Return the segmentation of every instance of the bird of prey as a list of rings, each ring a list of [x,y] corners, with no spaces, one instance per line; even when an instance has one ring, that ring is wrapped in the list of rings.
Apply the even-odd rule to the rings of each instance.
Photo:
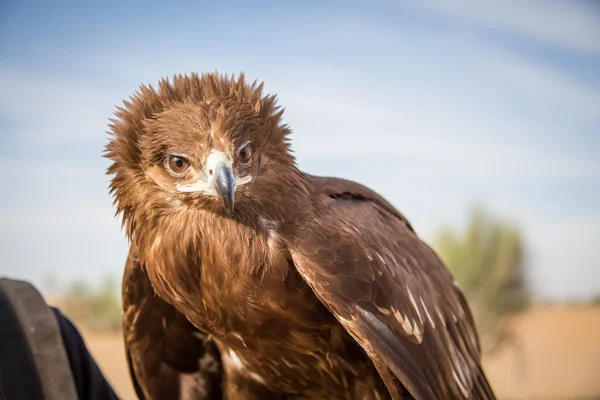
[[[106,173],[112,175],[111,191],[131,245],[123,282],[124,334],[130,370],[138,396],[143,399],[404,399],[490,399],[495,398],[481,367],[479,340],[469,308],[456,282],[433,250],[421,241],[405,217],[380,195],[360,184],[341,179],[312,176],[298,169],[290,147],[290,129],[282,120],[282,111],[273,95],[263,95],[263,84],[251,83],[244,78],[211,73],[182,75],[160,81],[157,89],[143,85],[119,108],[111,122],[106,155],[113,162]]]

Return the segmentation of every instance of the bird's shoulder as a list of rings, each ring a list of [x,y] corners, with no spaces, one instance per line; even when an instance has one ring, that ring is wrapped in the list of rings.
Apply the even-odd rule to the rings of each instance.
[[[384,210],[404,223],[409,230],[414,231],[412,226],[406,217],[387,200],[375,191],[368,187],[359,183],[349,180],[341,178],[316,176],[304,173],[305,179],[310,182],[320,206],[324,206],[331,205],[331,200],[352,200],[360,202],[365,202],[366,205],[371,204]]]

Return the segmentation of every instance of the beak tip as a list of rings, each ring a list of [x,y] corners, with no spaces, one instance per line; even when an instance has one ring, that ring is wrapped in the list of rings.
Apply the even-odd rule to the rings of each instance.
[[[234,213],[233,204],[224,204],[225,212],[228,218],[229,217],[233,217]]]
[[[216,168],[214,177],[215,183],[215,189],[216,193],[223,203],[227,216],[232,218],[234,209],[234,186],[231,171],[224,163],[219,163]]]

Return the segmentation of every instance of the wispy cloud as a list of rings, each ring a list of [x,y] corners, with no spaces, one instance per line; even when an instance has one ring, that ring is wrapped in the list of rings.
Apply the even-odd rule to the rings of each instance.
[[[4,95],[0,97],[0,115],[18,122],[12,132],[18,141],[32,145],[40,146],[63,141],[98,142],[102,141],[104,132],[114,108],[116,90],[103,84],[97,84],[90,80],[79,81],[62,77],[52,77],[29,71],[20,71],[0,66],[0,90]],[[9,132],[4,131],[4,136]]]
[[[461,24],[470,24],[476,27],[487,29],[495,29],[510,33],[522,35],[545,44],[562,47],[568,49],[593,54],[600,54],[600,26],[598,22],[599,8],[592,2],[552,1],[531,1],[525,2],[516,0],[492,2],[484,2],[473,0],[464,0],[457,2],[448,2],[443,0],[411,1],[414,7],[444,16]]]
[[[572,115],[576,114],[590,120],[600,121],[600,113],[597,108],[600,103],[600,86],[595,87],[573,78],[569,74],[523,56],[517,56],[509,52],[496,50],[492,51],[487,50],[482,53],[482,63],[490,77],[496,80],[496,85],[504,90],[510,90],[517,96],[529,98],[532,103],[540,105],[547,109],[559,109]]]
[[[293,147],[303,169],[315,174],[344,176],[364,183],[383,193],[414,222],[419,232],[431,239],[440,222],[463,223],[467,206],[477,200],[521,222],[529,240],[541,293],[589,293],[598,289],[598,257],[591,239],[600,210],[594,203],[600,178],[600,161],[596,156],[600,87],[581,81],[568,66],[559,68],[505,44],[500,48],[481,38],[493,30],[561,49],[560,54],[583,53],[583,61],[592,65],[600,49],[598,27],[584,8],[565,3],[463,3],[464,7],[434,1],[410,6],[419,10],[409,24],[399,24],[379,14],[360,19],[348,11],[334,20],[330,14],[318,14],[319,23],[309,23],[308,13],[298,21],[266,12],[260,21],[244,18],[229,22],[238,29],[210,37],[205,25],[184,27],[194,34],[181,35],[182,27],[151,32],[139,24],[117,41],[95,39],[89,47],[66,37],[28,38],[27,56],[66,68],[41,68],[35,63],[0,62],[0,141],[0,263],[32,279],[48,269],[88,276],[121,270],[127,244],[113,215],[104,172],[108,161],[100,159],[107,123],[116,106],[141,83],[155,83],[160,77],[191,71],[247,72],[250,78],[265,79],[267,92],[279,94],[280,104],[286,108],[285,119],[294,130]],[[578,265],[568,277],[560,267],[573,253]],[[445,22],[431,27],[418,19],[426,12]],[[236,32],[254,32],[259,25],[270,27],[245,36]]]

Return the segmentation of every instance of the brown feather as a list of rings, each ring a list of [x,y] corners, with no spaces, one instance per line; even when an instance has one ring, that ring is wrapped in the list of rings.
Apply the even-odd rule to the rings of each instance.
[[[143,399],[212,399],[221,397],[221,362],[220,355],[215,345],[208,336],[197,330],[184,316],[163,300],[156,296],[149,280],[138,261],[134,245],[127,260],[123,282],[123,329],[127,358],[130,372],[138,398]]]
[[[223,397],[236,399],[257,398],[364,399],[407,398],[494,398],[481,369],[477,335],[467,304],[440,260],[416,235],[405,218],[388,201],[364,186],[342,179],[313,177],[298,170],[291,154],[288,127],[282,123],[282,110],[277,106],[275,96],[262,96],[262,85],[215,74],[189,75],[161,81],[157,90],[143,85],[117,113],[106,155],[113,163],[108,170],[117,210],[133,245],[124,280],[124,303],[125,337],[135,382],[146,398],[174,398],[181,393],[181,374],[193,374],[197,393],[218,391],[217,382],[222,382]],[[208,178],[210,172],[203,167],[211,150],[218,150],[231,159],[232,174],[251,177],[251,182],[236,188],[233,217],[228,215],[220,199],[207,194],[178,192],[177,185]],[[185,157],[191,167],[181,176],[173,176],[164,166],[172,154]],[[238,162],[236,149],[246,142],[252,145],[252,163]],[[208,368],[197,361],[206,355],[220,359]]]

